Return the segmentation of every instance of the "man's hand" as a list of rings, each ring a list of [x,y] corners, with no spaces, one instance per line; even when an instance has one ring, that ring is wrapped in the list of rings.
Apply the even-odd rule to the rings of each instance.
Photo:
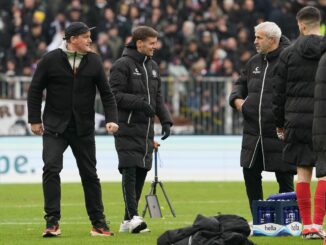
[[[169,137],[170,133],[170,127],[171,127],[170,123],[166,123],[162,125],[162,133],[163,137],[160,139],[164,140]]]
[[[284,128],[276,128],[277,135],[279,139],[283,141],[284,139]]]
[[[43,135],[44,129],[42,123],[33,123],[32,125],[31,123],[31,128],[32,132],[36,135]]]
[[[235,98],[234,104],[237,110],[237,111],[242,112],[242,106],[245,100],[237,98],[236,100]]]
[[[106,123],[106,129],[110,135],[111,134],[116,133],[118,131],[119,127],[116,123],[110,122],[108,123]]]

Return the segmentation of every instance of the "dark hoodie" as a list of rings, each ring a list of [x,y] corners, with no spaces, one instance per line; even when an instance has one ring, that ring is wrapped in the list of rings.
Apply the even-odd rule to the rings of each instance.
[[[325,128],[326,120],[326,109],[325,111],[326,105],[326,38],[324,37],[321,47],[321,51],[322,55],[320,60],[316,74],[315,89],[314,109],[313,130],[313,142],[314,150],[316,154],[316,174],[317,178],[326,176],[326,126]]]
[[[280,57],[277,69],[277,75],[274,83],[273,104],[273,111],[275,118],[276,126],[285,129],[285,141],[286,145],[283,152],[284,160],[300,166],[314,163],[314,156],[312,146],[312,123],[313,117],[314,95],[315,76],[319,59],[321,55],[320,45],[321,37],[316,35],[300,36],[293,44],[283,51]]]

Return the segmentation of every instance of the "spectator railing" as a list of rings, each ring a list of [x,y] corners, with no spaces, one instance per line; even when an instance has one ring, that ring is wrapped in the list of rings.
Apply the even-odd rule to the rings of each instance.
[[[232,110],[228,105],[227,99],[232,89],[232,78],[228,77],[203,77],[205,76],[189,77],[188,79],[169,76],[163,78],[162,91],[165,101],[173,116],[176,125],[185,123],[193,126],[193,134],[232,134]]]
[[[0,89],[0,99],[27,99],[27,96],[29,85],[31,81],[31,77],[27,76],[8,76],[1,74],[0,75],[0,84],[1,82]]]
[[[215,134],[241,134],[241,116],[237,113],[233,113],[232,109],[228,104],[228,97],[232,88],[232,77],[208,77],[202,76],[183,78],[167,76],[162,78],[162,96],[164,97],[166,105],[173,116],[175,133],[180,134],[203,134],[208,135]],[[0,91],[1,99],[14,99],[25,100],[27,97],[28,88],[32,77],[7,77],[0,74]],[[97,112],[103,114],[102,104],[99,95],[96,98],[95,108]]]

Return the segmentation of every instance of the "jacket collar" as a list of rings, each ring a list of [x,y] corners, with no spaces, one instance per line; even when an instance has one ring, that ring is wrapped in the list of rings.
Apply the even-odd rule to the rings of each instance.
[[[280,54],[283,50],[284,49],[290,45],[290,41],[289,40],[286,36],[282,35],[280,39],[280,42],[278,48],[277,48],[266,55],[265,55],[267,60],[273,60],[278,58]]]
[[[282,47],[281,49],[280,45],[278,48],[266,54],[265,56],[268,61],[274,60],[274,59],[278,58],[278,57],[283,49]]]
[[[88,53],[86,53],[86,54],[82,56],[78,69],[79,70],[83,67],[84,67],[87,62],[88,58]],[[72,66],[69,63],[68,57],[66,52],[63,51],[65,50],[63,50],[59,48],[58,47],[59,53],[60,51],[62,57],[69,66],[70,67]]]
[[[130,57],[135,60],[135,61],[139,63],[143,63],[145,60],[149,60],[151,58],[138,52],[134,46],[127,45],[124,49],[122,56],[126,56]]]

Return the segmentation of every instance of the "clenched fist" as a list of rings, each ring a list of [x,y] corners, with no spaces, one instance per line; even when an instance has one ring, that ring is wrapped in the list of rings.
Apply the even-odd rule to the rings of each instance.
[[[42,123],[35,123],[31,124],[31,129],[34,134],[39,135],[43,135],[44,129]]]
[[[112,134],[117,132],[119,128],[118,124],[111,122],[110,122],[106,124],[106,129],[110,135],[111,134]]]

